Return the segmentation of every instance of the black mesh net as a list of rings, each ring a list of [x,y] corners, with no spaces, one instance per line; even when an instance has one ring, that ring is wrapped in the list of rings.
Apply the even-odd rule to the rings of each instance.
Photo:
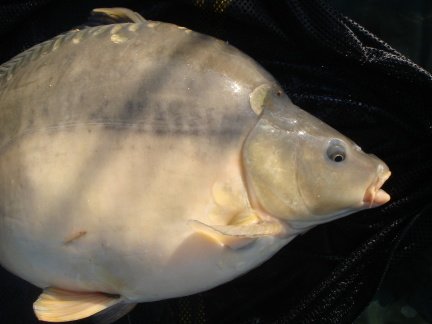
[[[323,0],[305,0],[261,1],[257,0],[219,1],[198,0],[192,1],[90,1],[86,0],[64,1],[38,0],[4,1],[0,2],[0,63],[27,48],[84,23],[91,9],[99,7],[123,6],[136,11],[148,19],[175,23],[227,41],[253,57],[275,76],[295,103],[350,137],[368,152],[373,152],[388,164],[393,174],[385,186],[393,201],[381,208],[362,212],[316,228],[297,238],[262,266],[231,282],[207,292],[187,297],[139,305],[118,323],[352,323],[373,297],[389,269],[418,259],[432,244],[432,153],[432,76],[353,21],[336,12]],[[40,293],[38,289],[1,269],[0,276],[0,323],[37,323],[30,306]],[[427,304],[422,316],[427,318]],[[429,289],[429,303],[432,297]]]

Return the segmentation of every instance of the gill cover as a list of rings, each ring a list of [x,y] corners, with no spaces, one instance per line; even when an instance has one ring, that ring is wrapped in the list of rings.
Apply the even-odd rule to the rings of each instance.
[[[262,114],[246,140],[243,149],[242,155],[246,181],[252,204],[257,205],[273,216],[283,219],[291,215],[303,215],[307,213],[299,196],[296,181],[296,148],[298,144],[298,139],[293,133],[296,128],[297,119],[296,110],[290,109],[293,105],[288,97],[276,89],[265,86],[260,86],[251,95],[251,106],[254,111]],[[288,111],[282,116],[277,106],[285,106]]]

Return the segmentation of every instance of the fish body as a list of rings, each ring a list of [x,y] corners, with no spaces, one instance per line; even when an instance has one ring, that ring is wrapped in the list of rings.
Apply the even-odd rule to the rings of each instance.
[[[272,76],[249,57],[222,41],[171,24],[141,20],[134,22],[94,27],[72,31],[32,48],[0,67],[0,263],[12,273],[46,290],[34,307],[39,319],[55,321],[69,320],[93,315],[94,309],[62,316],[46,315],[47,311],[61,312],[65,304],[46,300],[50,296],[63,296],[61,292],[70,292],[80,306],[80,297],[93,293],[114,295],[98,311],[118,303],[124,304],[151,301],[187,295],[206,290],[233,279],[267,260],[297,235],[318,224],[344,216],[354,211],[384,203],[388,198],[380,187],[389,175],[388,167],[377,158],[365,154],[350,140],[293,104]],[[347,194],[334,195],[342,189],[334,187],[348,184]]]
[[[198,291],[190,282],[202,281],[207,289],[224,280],[227,272],[223,265],[233,252],[210,242],[216,256],[199,261],[199,256],[183,251],[190,249],[186,241],[196,230],[186,220],[195,219],[211,224],[218,220],[222,225],[230,219],[211,220],[212,188],[216,182],[241,182],[240,153],[245,138],[257,120],[257,116],[249,106],[249,94],[260,84],[273,80],[265,73],[246,74],[243,80],[236,75],[252,68],[254,63],[220,41],[197,34],[189,34],[173,25],[163,24],[149,27],[152,22],[139,25],[116,25],[75,32],[65,36],[60,47],[36,58],[29,67],[17,68],[2,95],[2,123],[3,137],[1,206],[8,209],[5,214],[14,215],[13,223],[6,222],[2,227],[2,264],[39,287],[56,286],[72,289],[120,293],[132,300],[146,296],[145,300],[155,300]],[[231,67],[200,67],[204,61],[231,62]],[[121,45],[111,40],[113,34],[126,39]],[[182,271],[189,280],[173,283]],[[79,232],[87,233],[80,238],[64,244]],[[231,77],[226,75],[235,69],[240,71]],[[159,33],[165,35],[163,44],[159,39]],[[191,257],[198,265],[191,268]],[[230,56],[239,57],[234,63]],[[112,64],[113,57],[120,64]]]

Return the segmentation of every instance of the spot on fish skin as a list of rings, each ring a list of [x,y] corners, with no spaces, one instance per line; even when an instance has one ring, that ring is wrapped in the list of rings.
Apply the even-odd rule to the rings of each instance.
[[[136,32],[139,28],[139,24],[131,24],[130,26],[129,24],[128,30],[134,32]]]
[[[87,231],[83,230],[81,231],[79,231],[70,236],[66,238],[63,242],[64,245],[67,245],[81,238],[87,234]]]
[[[111,41],[114,43],[119,44],[124,42],[129,38],[120,35],[118,34],[114,34],[112,35],[111,36]]]

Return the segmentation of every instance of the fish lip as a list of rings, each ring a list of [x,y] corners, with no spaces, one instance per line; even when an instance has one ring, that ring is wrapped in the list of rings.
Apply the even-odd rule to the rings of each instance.
[[[387,167],[386,171],[381,165],[381,171],[377,177],[366,190],[363,199],[363,203],[368,205],[369,208],[380,206],[386,203],[390,200],[390,195],[381,188],[384,183],[388,180],[391,174]]]

